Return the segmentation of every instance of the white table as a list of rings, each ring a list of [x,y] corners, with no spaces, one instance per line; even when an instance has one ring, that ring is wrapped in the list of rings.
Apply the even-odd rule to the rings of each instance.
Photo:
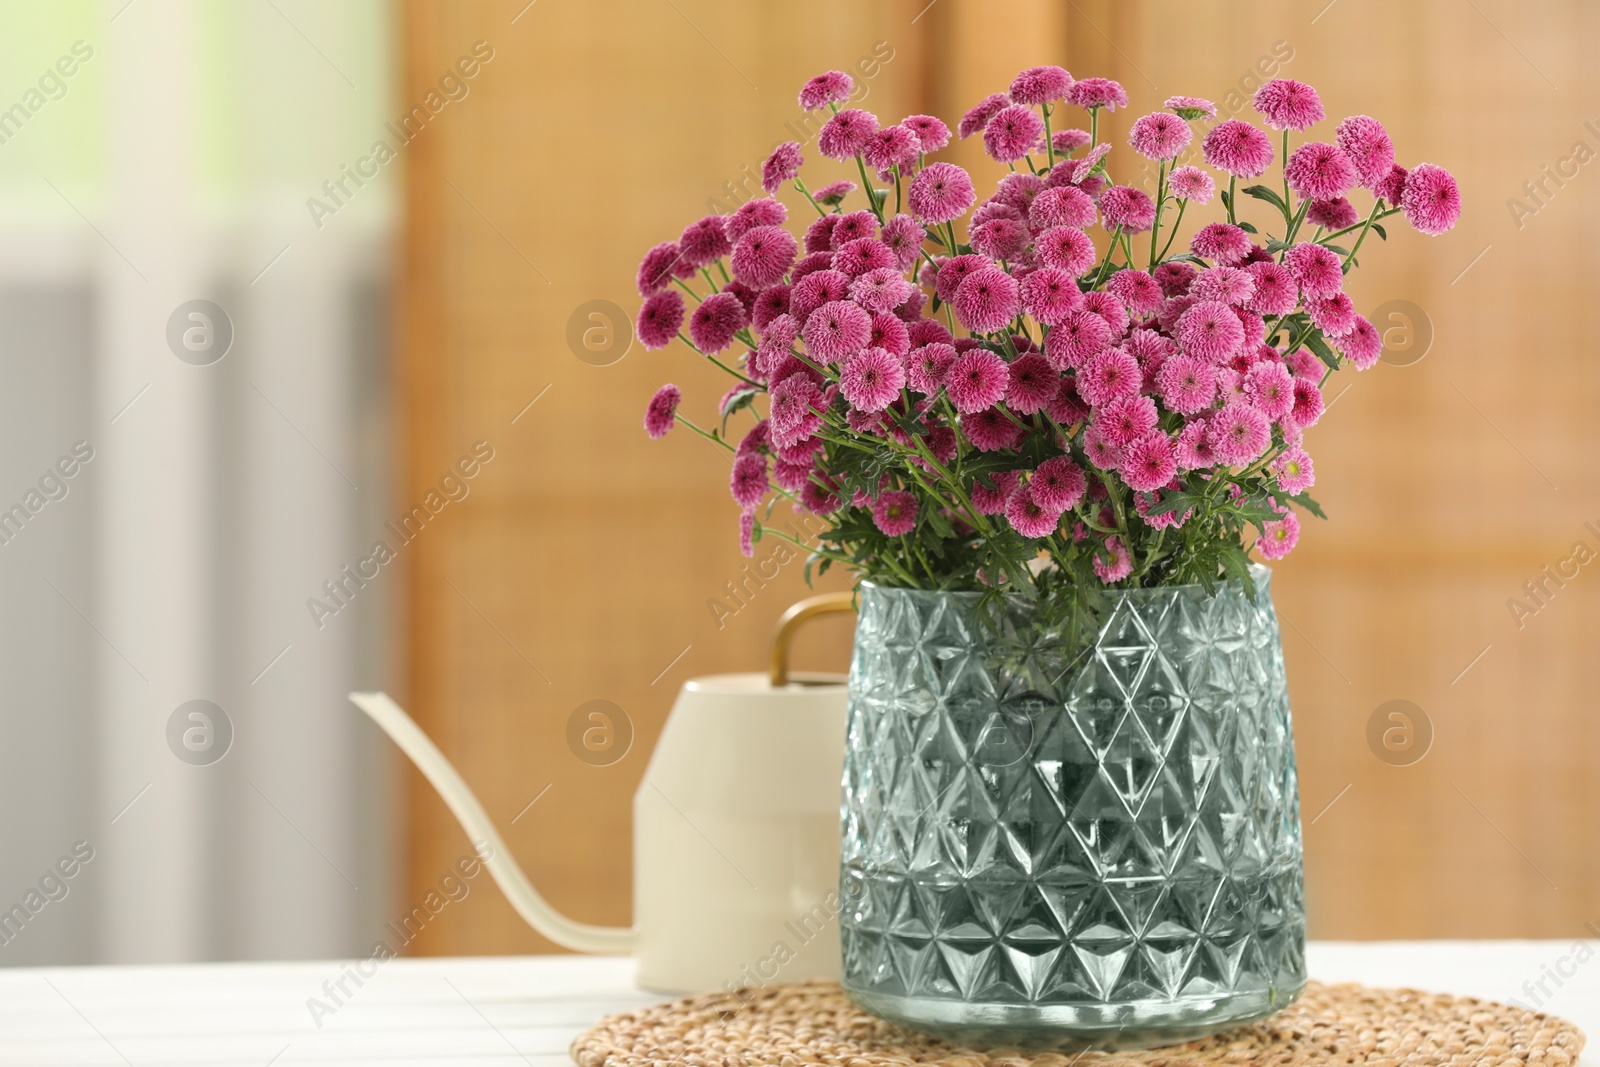
[[[0,970],[0,1064],[160,1067],[167,1065],[404,1065],[408,1067],[565,1067],[570,1039],[604,1014],[664,999],[635,989],[629,959],[557,956],[390,960],[359,985],[345,976],[346,995],[336,990],[340,977],[354,973],[346,962]],[[1320,943],[1310,947],[1310,972],[1322,980],[1412,987],[1520,1001],[1566,1017],[1600,1040],[1600,950],[1579,964],[1573,942]],[[1546,969],[1574,971],[1559,988],[1549,978],[1546,997],[1523,983],[1537,981]],[[317,998],[332,1011],[315,1020],[307,1000]],[[1579,1067],[1600,1067],[1600,1050],[1589,1049]]]

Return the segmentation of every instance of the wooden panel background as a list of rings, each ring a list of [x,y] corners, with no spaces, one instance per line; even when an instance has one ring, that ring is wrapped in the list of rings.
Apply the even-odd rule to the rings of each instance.
[[[480,39],[496,56],[406,150],[408,186],[399,359],[407,443],[400,510],[409,509],[479,439],[496,449],[463,503],[451,505],[406,552],[408,704],[477,788],[536,882],[558,907],[588,922],[629,920],[631,795],[678,685],[693,674],[760,667],[772,619],[806,590],[795,563],[718,626],[707,603],[742,574],[722,458],[688,433],[650,443],[639,430],[639,412],[661,380],[678,381],[702,418],[723,386],[684,352],[632,352],[608,367],[579,360],[566,341],[569,316],[584,302],[603,298],[632,311],[637,256],[728,195],[800,118],[793,94],[806,75],[880,56],[866,105],[891,120],[924,109],[951,119],[1025,66],[1046,61],[1121,80],[1136,102],[1110,122],[1114,137],[1173,92],[1243,100],[1275,53],[1282,73],[1315,83],[1335,112],[1381,116],[1407,162],[1440,161],[1460,177],[1468,213],[1454,233],[1429,241],[1397,225],[1351,286],[1363,311],[1400,298],[1421,308],[1435,335],[1426,358],[1334,382],[1334,406],[1310,439],[1331,524],[1309,524],[1300,549],[1276,570],[1301,765],[1312,933],[1321,938],[1579,936],[1600,917],[1600,745],[1592,638],[1600,621],[1600,579],[1584,566],[1518,629],[1507,602],[1581,540],[1600,550],[1595,407],[1599,378],[1591,336],[1599,178],[1574,162],[1532,202],[1522,184],[1600,145],[1593,52],[1599,15],[1576,0],[1525,9],[1503,0],[1285,5],[935,1],[778,5],[716,0],[632,0],[584,4],[493,0],[405,4],[406,110]],[[423,954],[548,951],[487,885],[429,927],[413,948]],[[406,909],[469,847],[434,795],[412,775]],[[566,720],[579,703],[601,697],[622,707],[636,730],[631,752],[607,768],[583,764],[566,747]],[[1368,716],[1391,698],[1415,701],[1434,727],[1432,750],[1411,767],[1382,763],[1366,744]],[[801,641],[806,666],[842,667],[849,626],[834,621]],[[1514,218],[1509,197],[1537,210]],[[971,144],[951,158],[979,163]]]

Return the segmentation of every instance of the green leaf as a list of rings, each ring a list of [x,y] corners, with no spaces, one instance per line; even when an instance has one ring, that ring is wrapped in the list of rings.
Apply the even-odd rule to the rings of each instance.
[[[1283,214],[1287,214],[1287,208],[1281,197],[1275,192],[1269,188],[1261,185],[1253,185],[1245,188],[1243,192],[1252,197],[1270,204]]]
[[[1305,346],[1309,349],[1331,369],[1336,371],[1339,367],[1339,357],[1330,347],[1320,332],[1313,332],[1305,340]]]
[[[1319,504],[1305,492],[1289,498],[1296,504],[1317,518],[1326,520],[1327,516]]]
[[[1386,241],[1387,237],[1385,228],[1380,224],[1375,223],[1371,226],[1371,230],[1377,234],[1379,238]]]
[[[1325,246],[1330,250],[1342,256],[1346,256],[1349,254],[1349,250],[1341,246],[1329,244]]]
[[[1276,253],[1281,251],[1290,247],[1290,245],[1279,239],[1273,238],[1268,241],[1265,249],[1270,253]]]
[[[721,409],[723,435],[726,434],[727,421],[730,416],[742,409],[751,407],[759,390],[752,387],[739,390],[728,395]]]
[[[1253,224],[1242,220],[1235,223],[1238,227],[1248,233],[1253,234],[1259,233],[1257,229]]]
[[[1232,207],[1232,199],[1228,191],[1223,190],[1220,195],[1225,210],[1231,211]]]

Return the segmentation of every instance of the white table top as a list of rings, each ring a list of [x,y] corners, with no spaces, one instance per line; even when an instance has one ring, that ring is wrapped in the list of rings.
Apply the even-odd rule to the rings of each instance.
[[[416,1067],[567,1067],[570,1039],[605,1014],[665,999],[633,988],[630,959],[553,956],[389,960],[359,986],[346,976],[347,995],[322,988],[351,973],[350,963],[336,962],[0,970],[0,1064],[158,1067],[206,1064],[251,1067],[353,1064]],[[1375,986],[1405,986],[1519,1002],[1567,1018],[1595,1036],[1600,1030],[1600,950],[1568,942],[1313,943],[1309,955],[1311,975],[1325,981],[1362,981]],[[1591,1047],[1579,1067],[1600,1067],[1600,1052]],[[319,998],[331,1013],[313,1019],[310,998]]]

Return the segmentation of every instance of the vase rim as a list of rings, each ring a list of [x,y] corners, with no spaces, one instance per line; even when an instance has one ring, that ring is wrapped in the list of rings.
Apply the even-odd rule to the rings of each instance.
[[[861,590],[977,598],[986,595],[983,591],[971,590],[921,589],[894,585],[864,579],[858,584]],[[1129,589],[1098,588],[1107,594],[1129,597],[1144,597],[1160,595],[1174,595],[1192,591],[1205,594],[1205,587],[1199,583],[1160,585]],[[1252,560],[1247,566],[1259,590],[1264,590],[1269,586],[1273,569]],[[1227,578],[1219,581],[1214,588],[1218,590],[1238,585],[1238,579]],[[1019,589],[1003,593],[1007,597],[1034,598],[1024,596]]]

